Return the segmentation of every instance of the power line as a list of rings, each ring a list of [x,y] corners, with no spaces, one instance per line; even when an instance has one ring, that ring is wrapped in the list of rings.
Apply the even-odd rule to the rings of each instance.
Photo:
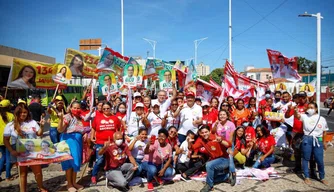
[[[263,17],[264,16],[260,15],[262,18],[258,21],[249,27],[245,30],[238,34],[233,37],[234,38],[246,32],[257,25],[258,24],[265,19],[274,12],[278,9],[289,0],[285,0],[270,12]],[[247,1],[246,3],[248,4]]]
[[[226,43],[225,41],[225,43],[220,45],[219,47],[212,51],[206,54],[199,57],[197,58],[201,58],[206,57],[217,51],[222,48],[223,48],[223,47]]]
[[[220,55],[219,57],[214,64],[215,64],[219,61],[226,50],[227,50],[228,44],[226,44],[226,46],[223,51]]]

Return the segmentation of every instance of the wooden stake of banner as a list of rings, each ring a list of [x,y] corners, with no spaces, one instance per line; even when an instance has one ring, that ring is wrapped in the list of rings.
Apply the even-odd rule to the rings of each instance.
[[[59,88],[59,84],[58,83],[54,93],[52,100],[52,102],[55,98],[57,94]]]
[[[7,85],[5,91],[4,99],[6,99],[8,90],[8,89]]]

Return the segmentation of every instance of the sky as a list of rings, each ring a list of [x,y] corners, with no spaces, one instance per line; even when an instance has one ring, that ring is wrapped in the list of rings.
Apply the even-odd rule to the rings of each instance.
[[[207,37],[198,47],[198,53],[197,62],[203,62],[210,66],[211,70],[222,67],[229,56],[228,41],[228,0],[124,0],[124,56],[141,56],[146,59],[148,50],[150,56],[154,55],[151,46],[141,38],[147,38],[157,41],[156,50],[156,58],[167,60],[185,60],[194,57],[194,40]],[[253,65],[257,68],[269,67],[268,58],[266,52],[267,48],[279,51],[288,57],[301,56],[311,60],[316,60],[316,18],[297,17],[306,11],[313,14],[320,12],[324,18],[321,23],[322,31],[322,66],[329,66],[334,65],[334,0],[328,0],[232,0],[232,59],[236,70],[240,72],[244,70],[245,66]],[[56,62],[63,63],[66,48],[79,49],[79,39],[101,38],[103,42],[116,51],[121,52],[121,0],[67,0],[47,1],[29,0],[13,0],[9,1],[1,0],[0,5],[0,45],[8,46],[57,58]],[[92,50],[87,52],[98,55],[98,51]]]

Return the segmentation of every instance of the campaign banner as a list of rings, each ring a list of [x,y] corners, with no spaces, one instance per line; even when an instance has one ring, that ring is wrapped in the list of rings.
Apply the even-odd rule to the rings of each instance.
[[[49,64],[38,62],[31,61],[22,59],[14,58],[13,61],[8,79],[7,87],[27,89],[55,89],[57,85],[55,81],[54,81],[52,77],[58,74],[59,70],[65,65],[59,64]],[[63,80],[71,79],[71,72],[68,70],[66,70]]]
[[[192,59],[191,61],[188,67],[187,66],[187,70],[185,84],[186,85],[190,83],[195,83],[198,77],[196,69],[194,65],[194,63]]]
[[[137,75],[136,77],[134,73],[137,69],[137,66],[135,65],[130,64],[126,64],[124,68],[123,79],[123,87],[127,87],[128,89],[128,87],[133,88],[137,86]]]
[[[296,57],[288,58],[278,51],[267,49],[267,53],[268,55],[269,61],[273,75],[273,78],[284,78],[288,80],[293,82],[297,82],[301,80],[301,76],[298,74],[297,67],[298,58]]]
[[[128,62],[128,64],[132,64],[135,67],[134,76],[138,77],[137,78],[137,87],[141,87],[143,84],[143,69],[141,65],[139,64],[138,63],[135,59],[131,57]]]
[[[173,90],[173,83],[177,82],[176,81],[176,75],[175,70],[170,69],[164,69],[159,71],[159,84],[160,90],[164,90],[168,92]]]
[[[144,75],[145,80],[146,79],[150,77],[153,77],[154,80],[156,80],[158,76],[158,73],[159,71],[164,69],[165,62],[161,60],[155,59],[147,59]]]
[[[214,95],[215,97],[216,87],[210,83],[207,82],[199,78],[198,78],[196,82],[196,98],[199,98],[203,101],[201,102],[205,101],[210,102],[211,99]]]
[[[53,75],[52,78],[54,81],[56,83],[60,85],[67,85],[72,78],[72,73],[69,67],[65,65],[60,64],[59,63],[57,67],[57,71],[56,75]]]
[[[93,77],[97,78],[96,67],[99,62],[100,58],[99,56],[98,56],[82,52],[72,49],[68,48],[66,51],[65,60],[65,65],[69,67],[71,71],[73,76],[80,77],[87,77],[89,78]]]
[[[185,70],[185,66],[183,65],[182,64],[180,60],[177,60],[174,66],[173,67],[174,70],[176,71],[178,79],[178,86],[179,88],[183,88],[185,85],[186,74]]]
[[[113,95],[118,93],[117,83],[116,81],[115,74],[111,72],[112,73],[103,73],[99,75],[99,80],[98,78],[99,84],[99,93],[103,95],[109,97],[107,96]]]
[[[19,139],[16,145],[16,149],[19,154],[17,158],[19,166],[37,165],[42,164],[47,164],[65,161],[71,159],[73,159],[70,153],[70,150],[68,144],[64,141],[62,141],[53,145],[52,141],[41,139]]]
[[[122,76],[124,67],[129,59],[130,58],[122,56],[120,53],[114,51],[110,48],[108,48],[106,47],[103,52],[100,60],[98,63],[97,67],[98,71],[113,71],[118,76]]]
[[[283,120],[284,119],[284,115],[283,113],[271,112],[266,111],[265,114],[265,120],[272,121],[279,121],[279,122]]]

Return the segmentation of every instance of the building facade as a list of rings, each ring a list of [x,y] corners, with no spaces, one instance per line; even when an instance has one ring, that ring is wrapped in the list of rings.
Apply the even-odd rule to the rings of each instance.
[[[202,63],[200,63],[200,64],[196,66],[196,69],[198,76],[205,76],[210,74],[210,68],[209,66]]]

